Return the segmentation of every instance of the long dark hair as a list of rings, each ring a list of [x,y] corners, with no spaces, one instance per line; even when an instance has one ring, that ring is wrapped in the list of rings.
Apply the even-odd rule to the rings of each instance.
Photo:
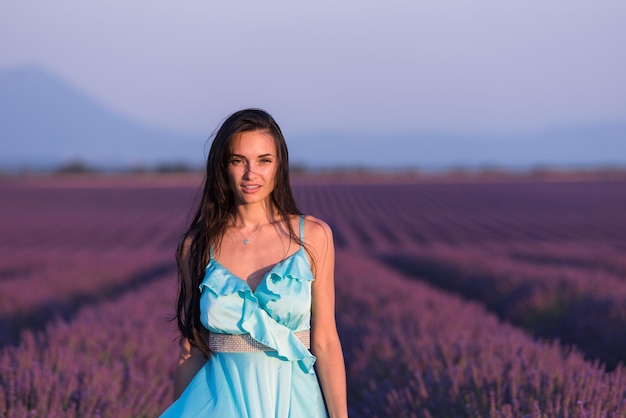
[[[300,242],[300,238],[295,233],[290,221],[291,216],[300,214],[292,194],[289,176],[288,152],[284,137],[277,123],[266,111],[259,109],[244,109],[233,114],[224,121],[213,139],[207,160],[204,184],[201,200],[189,227],[183,235],[176,252],[180,288],[178,292],[176,318],[181,337],[188,339],[192,345],[196,346],[206,355],[211,354],[208,346],[201,336],[200,307],[199,303],[200,295],[199,286],[203,279],[206,266],[209,259],[209,249],[218,250],[234,210],[234,196],[228,183],[227,169],[231,156],[231,140],[238,133],[261,130],[268,131],[273,137],[276,150],[278,163],[274,185],[271,195],[271,203],[286,226],[291,239]],[[189,270],[191,278],[190,289],[184,278],[182,273],[185,268]],[[185,242],[189,243],[189,258],[181,257]]]

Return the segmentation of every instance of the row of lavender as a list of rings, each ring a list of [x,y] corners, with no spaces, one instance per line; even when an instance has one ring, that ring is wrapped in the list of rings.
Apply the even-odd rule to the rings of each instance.
[[[626,260],[617,256],[626,249],[626,224],[624,217],[626,206],[626,185],[622,182],[588,182],[582,183],[399,184],[353,184],[323,185],[307,184],[296,188],[295,192],[302,209],[313,212],[330,221],[346,221],[336,231],[337,245],[367,251],[436,243],[454,246],[470,246],[487,250],[506,250],[509,245],[525,244],[532,245],[550,243],[568,244],[567,252],[556,253],[555,262],[569,262],[592,266],[598,256],[601,266],[626,275]],[[579,250],[573,255],[568,252],[572,244],[579,244]]]
[[[618,363],[626,361],[626,283],[613,275],[601,270],[594,271],[566,266],[545,265],[517,260],[471,249],[442,247],[438,248],[426,248],[419,251],[409,251],[380,254],[380,258],[390,265],[406,274],[428,282],[442,289],[460,294],[466,298],[479,301],[502,318],[533,332],[537,336],[548,338],[558,338],[563,344],[574,344],[586,353],[588,358],[601,360],[612,370]]]
[[[626,259],[623,255],[626,245],[626,186],[623,182],[590,182],[586,183],[437,184],[305,186],[297,190],[299,199],[307,210],[314,211],[333,225],[338,246],[367,253],[410,276],[417,277],[443,289],[483,303],[498,315],[543,337],[559,339],[566,344],[575,344],[593,359],[601,359],[611,370],[626,358]]]
[[[422,283],[409,281],[396,272],[365,256],[339,250],[337,260],[337,318],[346,359],[351,417],[508,417],[529,416],[580,417],[623,417],[626,410],[626,371],[622,368],[607,374],[596,364],[585,362],[580,353],[563,351],[558,344],[538,343],[522,332],[500,322],[477,305],[436,290]],[[165,319],[171,312],[175,289],[173,277],[167,275],[154,283],[129,292],[118,299],[82,308],[72,322],[60,321],[48,324],[44,332],[24,331],[20,345],[0,350],[0,415],[7,418],[31,416],[62,417],[154,417],[171,402],[174,365],[177,352],[174,326]]]
[[[0,256],[0,343],[6,347],[0,353],[0,417],[44,416],[49,417],[152,416],[171,395],[166,375],[155,380],[154,372],[163,370],[164,359],[176,357],[165,330],[174,289],[163,278],[174,275],[173,251],[193,194],[186,188],[127,187],[121,182],[105,184],[97,180],[74,184],[64,181],[49,182],[45,187],[29,182],[2,184]]]
[[[20,329],[41,329],[49,319],[55,316],[70,318],[82,305],[117,296],[130,288],[152,280],[165,272],[174,270],[173,259],[174,249],[194,195],[189,188],[122,187],[121,183],[104,188],[96,180],[74,188],[60,181],[46,187],[29,184],[5,184],[0,189],[2,200],[0,209],[0,346],[17,342]]]
[[[596,363],[585,362],[580,352],[563,350],[557,343],[535,342],[528,334],[501,322],[478,305],[436,290],[418,281],[411,282],[397,272],[366,256],[340,253],[337,269],[340,332],[344,339],[353,416],[382,417],[626,417],[626,370],[620,365],[614,373],[607,373]]]
[[[175,335],[172,323],[166,320],[171,311],[175,289],[172,276],[162,275],[158,281],[134,290],[130,290],[116,299],[85,306],[79,310],[71,321],[57,320],[49,323],[43,331],[23,330],[18,347],[5,347],[0,353],[0,417],[8,418],[35,417],[155,417],[172,398],[172,379],[169,373],[177,356],[177,346],[172,342]]]
[[[386,250],[434,243],[506,251],[531,261],[575,264],[583,267],[604,268],[623,277],[626,272],[626,260],[618,256],[626,247],[626,225],[623,214],[626,207],[626,189],[622,182],[600,183],[469,184],[339,185],[302,185],[296,187],[296,195],[304,210],[318,215],[331,222],[344,221],[340,228],[335,228],[337,244],[353,249],[373,250],[381,248]],[[100,255],[104,252],[160,247],[169,250],[178,237],[181,224],[189,213],[190,203],[196,195],[195,188],[175,187],[91,187],[89,183],[73,188],[55,187],[51,188],[23,187],[18,184],[0,185],[3,203],[0,207],[0,218],[3,222],[0,249],[11,252],[11,258],[30,258],[33,249],[57,251],[61,254]],[[527,244],[527,249],[547,243],[566,244],[566,249],[546,255],[543,247],[533,255],[518,251],[520,244]],[[0,280],[6,279],[7,273],[3,272]]]

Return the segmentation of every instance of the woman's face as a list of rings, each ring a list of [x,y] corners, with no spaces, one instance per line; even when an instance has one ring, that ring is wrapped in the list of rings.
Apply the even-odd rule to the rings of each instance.
[[[279,162],[273,136],[267,130],[246,131],[235,135],[231,141],[231,156],[227,170],[230,188],[233,192],[236,205],[266,202],[274,188],[276,174]]]

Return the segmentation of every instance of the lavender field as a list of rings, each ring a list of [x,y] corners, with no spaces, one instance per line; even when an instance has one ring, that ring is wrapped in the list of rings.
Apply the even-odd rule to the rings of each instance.
[[[626,417],[626,180],[597,178],[548,181],[529,178],[482,181],[405,179],[354,180],[303,177],[293,188],[301,210],[326,220],[334,230],[336,249],[337,318],[347,366],[350,413],[355,417]],[[173,376],[177,352],[175,323],[167,321],[173,313],[176,285],[173,253],[197,195],[200,179],[194,177],[150,176],[129,178],[108,177],[0,178],[0,417],[156,417],[172,400]]]

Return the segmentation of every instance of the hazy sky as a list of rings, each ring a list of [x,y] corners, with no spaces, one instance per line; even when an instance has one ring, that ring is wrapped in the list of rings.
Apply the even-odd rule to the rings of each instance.
[[[325,1],[164,1],[0,1],[0,70],[23,65],[38,65],[57,74],[114,109],[142,122],[185,132],[210,132],[231,111],[250,106],[267,108],[287,132],[334,131],[369,132],[433,132],[475,134],[502,134],[528,132],[583,123],[626,122],[626,2],[622,0],[483,1]]]

